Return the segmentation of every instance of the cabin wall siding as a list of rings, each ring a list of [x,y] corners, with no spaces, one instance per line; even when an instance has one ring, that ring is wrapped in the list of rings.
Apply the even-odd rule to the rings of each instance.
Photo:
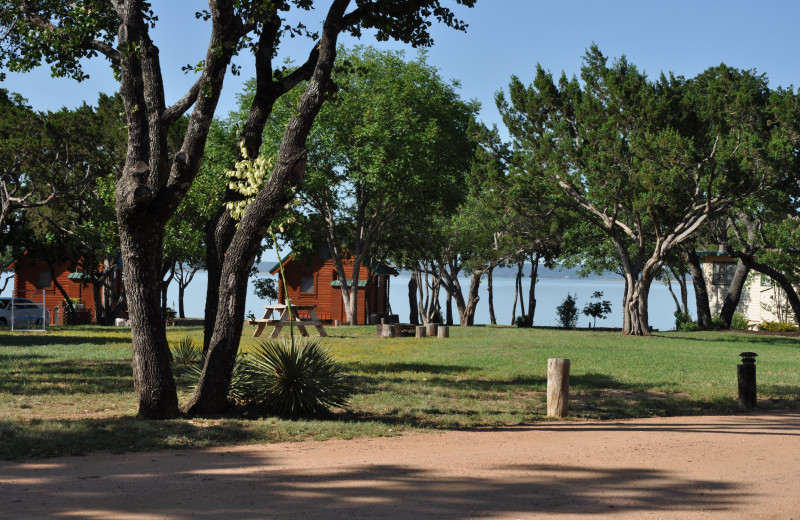
[[[39,304],[43,304],[43,296],[42,289],[37,289],[37,283],[40,271],[50,273],[48,263],[31,258],[26,254],[13,263],[15,288],[13,296],[27,298]],[[86,309],[91,309],[93,318],[96,316],[94,297],[91,284],[75,281],[68,278],[71,271],[68,264],[53,265],[56,279],[70,298],[80,298],[84,303]],[[51,280],[49,287],[44,290],[44,306],[49,310],[52,325],[55,319],[55,306],[59,307],[59,324],[63,323],[64,307],[62,293],[56,288],[56,284]]]
[[[335,265],[332,259],[323,260],[315,257],[312,266],[307,266],[298,261],[291,260],[284,263],[284,274],[288,287],[289,297],[295,305],[316,305],[316,312],[320,319],[333,321],[338,320],[341,324],[347,321],[341,287],[333,287],[329,284],[337,278]],[[374,276],[370,285],[370,308],[368,313],[366,306],[366,287],[357,290],[357,302],[358,324],[364,324],[368,323],[369,313],[384,313],[388,310],[388,299],[386,294],[389,284],[389,276]],[[300,285],[302,276],[314,276],[314,293],[300,293]],[[283,286],[283,281],[279,276],[279,303],[285,303],[285,292]],[[365,266],[361,266],[359,272],[359,280],[368,280],[369,272]],[[353,266],[352,261],[344,261],[345,273],[351,275]],[[379,290],[378,278],[383,279]]]

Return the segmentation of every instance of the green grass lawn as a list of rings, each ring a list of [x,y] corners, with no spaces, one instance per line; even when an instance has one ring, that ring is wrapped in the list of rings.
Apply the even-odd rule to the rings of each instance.
[[[138,421],[130,367],[130,329],[85,327],[56,327],[45,333],[15,333],[0,329],[0,457],[13,459],[80,453],[96,450],[125,451],[173,447],[388,435],[411,429],[434,428],[477,428],[516,425],[546,420],[546,359],[559,356],[571,359],[569,414],[571,419],[611,419],[668,415],[736,413],[736,369],[741,351],[757,351],[759,408],[794,408],[800,401],[800,338],[767,336],[720,332],[662,333],[648,338],[624,337],[618,333],[486,327],[451,328],[451,339],[375,338],[374,327],[328,327],[330,337],[320,340],[344,366],[357,391],[347,410],[337,410],[333,419],[314,421],[288,421],[242,417],[191,418],[166,421]],[[189,335],[200,345],[203,331],[197,327],[175,327],[168,329],[171,344]],[[192,382],[180,369],[175,371],[183,402],[188,397]],[[245,328],[242,349],[255,345],[250,326]]]

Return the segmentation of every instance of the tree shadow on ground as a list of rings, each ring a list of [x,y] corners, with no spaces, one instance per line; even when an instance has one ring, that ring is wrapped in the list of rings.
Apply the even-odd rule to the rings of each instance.
[[[705,342],[718,343],[742,343],[748,345],[748,350],[753,350],[752,346],[760,344],[772,346],[781,346],[800,347],[800,341],[797,336],[768,335],[764,334],[751,334],[734,331],[729,331],[723,339],[718,336],[712,338],[697,336],[692,333],[686,333],[679,336],[669,336],[657,334],[652,335],[664,340]],[[698,334],[702,334],[701,330]]]
[[[33,334],[28,335],[14,334],[2,335],[0,342],[5,347],[23,348],[27,347],[60,346],[91,345],[101,346],[114,345],[131,344],[131,339],[129,336],[88,333],[75,336],[65,335]]]
[[[133,385],[130,361],[125,360],[79,361],[46,361],[34,358],[21,360],[11,365],[0,363],[0,392],[15,395],[32,395],[85,393],[96,394],[133,391]]]
[[[414,464],[372,464],[358,460],[344,466],[319,470],[296,469],[278,452],[210,452],[201,457],[186,457],[174,452],[150,453],[116,459],[57,459],[57,463],[3,465],[0,474],[4,495],[15,498],[5,504],[7,515],[60,517],[79,511],[88,517],[131,517],[155,512],[170,519],[225,518],[390,518],[394,519],[499,517],[513,518],[555,514],[613,517],[624,513],[630,515],[690,513],[698,511],[734,513],[754,497],[745,488],[719,480],[688,479],[681,473],[647,468],[605,468],[589,464],[575,465],[508,464],[482,468],[480,472],[435,474]],[[130,496],[147,498],[143,500],[120,500],[121,489]],[[72,476],[65,485],[63,474]]]

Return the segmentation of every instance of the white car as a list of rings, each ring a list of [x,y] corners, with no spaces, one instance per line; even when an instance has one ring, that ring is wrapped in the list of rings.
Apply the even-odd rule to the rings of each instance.
[[[0,297],[0,326],[6,326],[11,324],[12,320],[12,309],[15,327],[24,326],[42,326],[42,321],[44,315],[46,325],[50,323],[50,313],[39,304],[25,298],[14,298],[13,309],[11,303],[12,297]]]

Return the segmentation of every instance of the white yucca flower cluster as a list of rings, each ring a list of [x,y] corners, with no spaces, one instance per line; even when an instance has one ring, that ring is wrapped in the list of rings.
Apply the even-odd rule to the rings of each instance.
[[[274,164],[274,157],[266,157],[260,155],[254,159],[251,159],[242,142],[241,148],[241,152],[243,159],[235,163],[235,170],[226,172],[229,178],[229,188],[245,196],[244,200],[228,202],[226,206],[235,220],[240,220],[245,212],[247,206],[259,191],[262,185],[264,180],[272,169]]]

